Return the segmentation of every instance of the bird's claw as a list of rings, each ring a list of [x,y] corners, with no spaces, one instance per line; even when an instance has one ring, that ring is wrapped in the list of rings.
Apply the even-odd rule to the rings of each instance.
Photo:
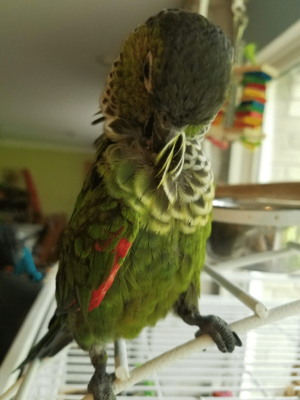
[[[230,328],[226,322],[217,316],[211,315],[206,316],[200,316],[200,320],[198,325],[200,329],[196,332],[195,336],[198,337],[206,334],[210,335],[213,340],[216,344],[219,350],[224,353],[229,352],[229,353],[233,352],[235,346],[241,347],[242,343],[238,335],[233,331]]]
[[[93,396],[94,400],[116,400],[116,396],[113,392],[112,384],[113,382],[113,378],[111,374],[107,374],[105,371],[103,374],[103,370],[99,371],[97,371],[97,367],[96,366],[95,371],[95,372],[93,376],[88,385],[88,390]]]

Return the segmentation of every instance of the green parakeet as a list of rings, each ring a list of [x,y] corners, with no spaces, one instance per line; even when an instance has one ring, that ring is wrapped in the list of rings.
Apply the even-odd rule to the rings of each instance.
[[[232,352],[236,344],[241,347],[241,341],[222,319],[214,316],[201,316],[198,310],[198,298],[200,294],[200,273],[204,263],[205,245],[210,232],[210,218],[214,193],[213,178],[210,165],[201,148],[201,142],[225,99],[231,77],[232,47],[221,30],[201,15],[178,9],[162,11],[138,27],[122,45],[121,51],[110,72],[99,104],[105,117],[104,134],[96,141],[97,153],[94,165],[86,179],[63,239],[56,289],[57,310],[50,324],[48,333],[32,350],[25,362],[33,358],[54,355],[74,338],[82,349],[89,351],[95,371],[88,388],[96,400],[113,398],[112,379],[106,372],[106,360],[105,345],[119,338],[131,339],[137,336],[145,326],[153,325],[173,309],[186,323],[200,327],[197,335],[208,333],[222,352]]]

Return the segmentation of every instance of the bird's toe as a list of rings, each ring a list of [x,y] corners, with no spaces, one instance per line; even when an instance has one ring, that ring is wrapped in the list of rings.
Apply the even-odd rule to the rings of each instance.
[[[224,353],[229,352],[230,353],[234,351],[235,346],[241,347],[242,343],[240,339],[236,333],[232,331],[226,322],[220,318],[216,316],[212,315],[202,316],[201,317],[199,325],[200,330],[196,332],[195,336],[198,337],[205,334],[209,334],[216,344],[219,350]]]

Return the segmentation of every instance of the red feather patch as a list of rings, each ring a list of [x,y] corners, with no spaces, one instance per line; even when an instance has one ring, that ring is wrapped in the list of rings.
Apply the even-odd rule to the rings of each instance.
[[[89,306],[89,312],[100,305],[107,292],[111,286],[114,281],[116,275],[120,266],[119,262],[120,258],[125,258],[126,255],[132,244],[132,243],[128,242],[126,238],[122,238],[119,242],[116,248],[113,252],[116,254],[112,270],[109,276],[106,281],[102,283],[100,287],[92,292],[91,298]]]

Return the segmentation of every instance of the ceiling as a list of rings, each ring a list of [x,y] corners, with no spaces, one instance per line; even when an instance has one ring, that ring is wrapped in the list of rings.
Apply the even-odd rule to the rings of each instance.
[[[89,148],[101,132],[101,125],[91,126],[94,113],[98,111],[99,98],[109,69],[109,64],[117,56],[122,40],[139,24],[163,8],[178,7],[184,5],[182,0],[85,0],[0,0],[0,32],[1,40],[0,63],[1,84],[0,105],[0,137],[6,141],[16,140],[57,144],[80,148]]]

